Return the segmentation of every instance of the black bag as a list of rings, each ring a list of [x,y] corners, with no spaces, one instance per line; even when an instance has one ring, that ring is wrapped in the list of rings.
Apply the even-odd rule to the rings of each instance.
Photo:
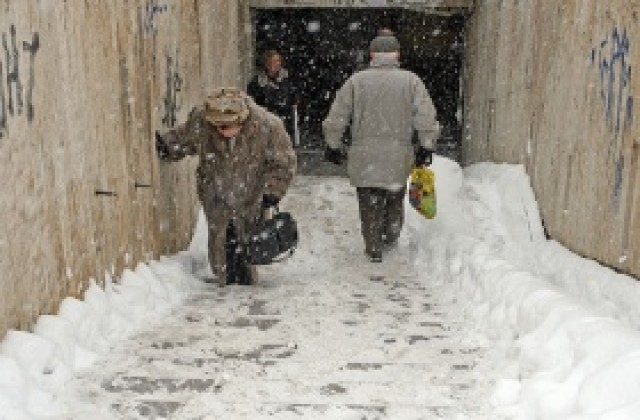
[[[249,264],[256,265],[267,265],[281,260],[293,254],[294,250],[298,243],[298,234],[297,223],[290,213],[286,212],[279,212],[276,208],[276,212],[270,220],[262,218],[258,223],[254,231],[255,233],[249,237],[245,250]]]

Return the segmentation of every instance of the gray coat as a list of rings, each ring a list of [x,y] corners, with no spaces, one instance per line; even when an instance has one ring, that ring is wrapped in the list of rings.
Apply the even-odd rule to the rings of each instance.
[[[414,152],[412,144],[412,137],[414,130],[418,133],[420,145],[430,150],[435,150],[435,142],[440,130],[434,106],[423,82],[416,74],[399,68],[397,60],[379,56],[367,69],[356,73],[349,78],[337,93],[328,115],[323,124],[325,139],[328,146],[335,149],[343,149],[342,136],[347,126],[351,125],[351,143],[348,149],[348,172],[352,185],[356,187],[376,187],[395,190],[404,186],[414,162]]]

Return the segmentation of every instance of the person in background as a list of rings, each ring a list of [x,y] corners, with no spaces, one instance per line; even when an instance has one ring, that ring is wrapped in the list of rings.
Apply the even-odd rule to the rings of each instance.
[[[296,157],[289,137],[280,119],[255,103],[243,92],[235,88],[222,88],[215,91],[207,97],[203,106],[195,107],[184,124],[163,134],[156,133],[156,148],[160,158],[169,161],[177,161],[189,155],[199,155],[199,164],[197,171],[197,190],[208,224],[208,256],[212,271],[219,285],[235,283],[246,285],[253,284],[257,279],[256,267],[248,263],[243,248],[265,209],[276,206],[287,190],[296,170]]]
[[[295,90],[287,69],[283,68],[283,59],[281,54],[275,50],[269,50],[264,53],[263,65],[265,67],[257,73],[249,83],[247,87],[247,94],[253,97],[254,101],[282,119],[290,136],[294,136],[294,106],[297,110],[297,102]]]
[[[384,29],[370,43],[370,64],[368,68],[352,75],[338,91],[323,125],[326,146],[325,159],[338,165],[347,159],[347,171],[352,185],[356,187],[365,252],[371,262],[381,262],[383,249],[394,245],[399,237],[404,221],[404,200],[407,180],[413,165],[431,165],[435,144],[440,128],[433,103],[422,80],[414,73],[399,68],[400,44],[392,32]],[[351,141],[348,147],[341,140],[348,125],[351,129]],[[411,137],[417,131],[418,145],[414,148]]]

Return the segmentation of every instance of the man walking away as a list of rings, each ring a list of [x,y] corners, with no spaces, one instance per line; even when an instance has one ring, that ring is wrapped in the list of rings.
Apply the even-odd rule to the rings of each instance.
[[[404,197],[406,190],[406,182],[413,165],[430,165],[435,144],[440,128],[433,103],[422,80],[414,73],[399,68],[400,44],[391,31],[382,29],[370,44],[370,67],[352,75],[339,90],[323,124],[326,146],[325,159],[340,165],[347,158],[347,170],[351,184],[357,189],[362,233],[367,257],[372,262],[381,262],[383,247],[395,246],[404,222]],[[347,125],[351,125],[351,145],[343,145],[342,138]],[[414,149],[412,139],[414,131],[418,134],[418,146]]]

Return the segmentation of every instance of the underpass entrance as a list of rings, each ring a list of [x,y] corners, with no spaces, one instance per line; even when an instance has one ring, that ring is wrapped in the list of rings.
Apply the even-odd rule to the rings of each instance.
[[[321,122],[325,117],[338,89],[351,74],[367,66],[369,61],[368,44],[380,28],[388,28],[394,31],[401,44],[401,66],[418,74],[428,88],[438,112],[438,118],[443,128],[438,144],[438,152],[459,161],[461,145],[462,107],[462,86],[461,82],[464,54],[464,34],[466,15],[462,9],[437,13],[400,8],[355,7],[351,8],[301,7],[251,8],[253,35],[253,71],[262,67],[262,57],[265,50],[276,49],[282,53],[286,67],[300,94],[302,100],[299,113],[300,117],[301,149],[317,150],[322,148]]]

